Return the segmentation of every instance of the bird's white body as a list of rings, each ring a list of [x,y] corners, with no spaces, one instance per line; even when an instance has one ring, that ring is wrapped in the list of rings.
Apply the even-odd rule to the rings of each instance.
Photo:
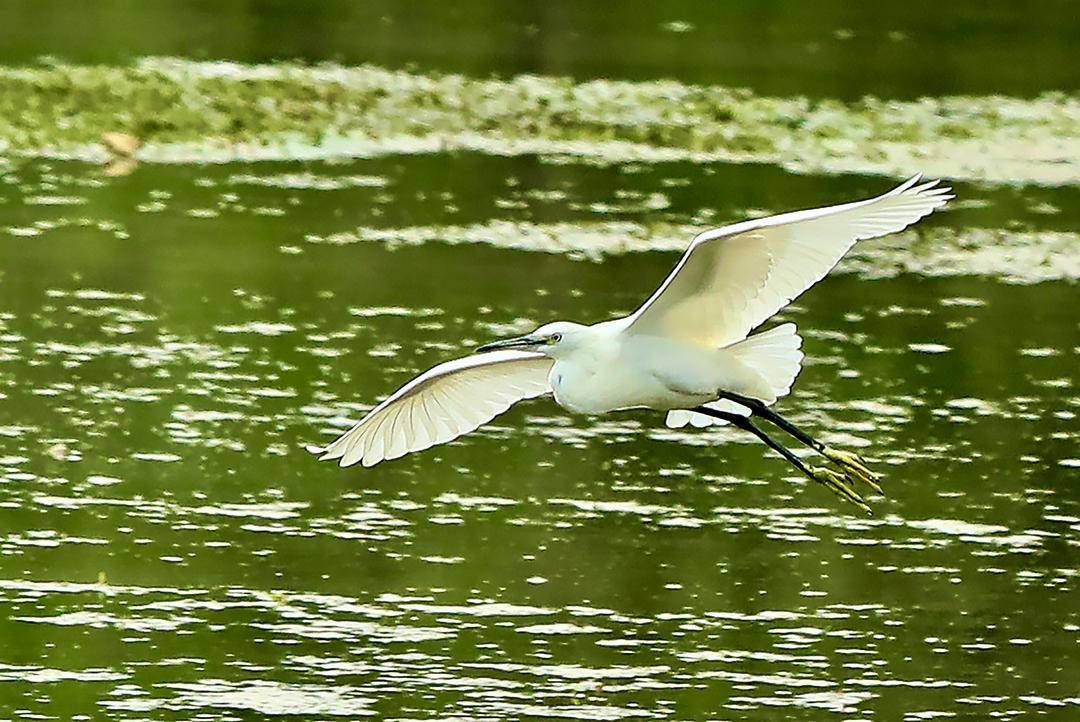
[[[368,466],[453,439],[487,422],[519,400],[550,394],[571,413],[594,414],[639,407],[666,411],[669,427],[741,422],[755,404],[759,410],[788,393],[800,369],[803,356],[794,324],[789,323],[750,335],[753,330],[826,275],[856,241],[899,231],[940,207],[953,196],[934,182],[917,185],[918,175],[888,193],[866,200],[746,221],[699,234],[658,289],[633,315],[588,326],[566,322],[546,324],[530,335],[486,345],[477,354],[440,364],[408,383],[369,412],[362,420],[322,451],[325,459],[339,459],[342,466],[358,463]]]
[[[763,389],[759,374],[748,368],[730,351],[652,336],[626,333],[627,318],[580,328],[573,343],[555,355],[549,381],[555,401],[571,412],[594,415],[630,408],[649,408],[663,411],[689,408],[715,400],[720,389],[724,389],[746,395],[755,395]]]

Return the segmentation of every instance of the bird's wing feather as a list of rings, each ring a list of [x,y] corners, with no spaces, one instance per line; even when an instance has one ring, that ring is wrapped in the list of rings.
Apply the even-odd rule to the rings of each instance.
[[[798,211],[734,224],[699,234],[661,286],[628,320],[628,333],[666,336],[719,348],[741,339],[828,273],[856,241],[898,232],[945,204],[952,197],[950,188],[937,186],[937,180],[917,185],[920,176],[915,176],[886,194],[871,199],[823,208]]]
[[[320,459],[339,459],[341,467],[359,463],[368,466],[443,443],[473,430],[505,411],[519,400],[536,397],[551,391],[548,379],[553,361],[542,354],[515,350],[502,350],[465,357],[438,365],[415,378],[370,411],[364,418],[323,450]]]

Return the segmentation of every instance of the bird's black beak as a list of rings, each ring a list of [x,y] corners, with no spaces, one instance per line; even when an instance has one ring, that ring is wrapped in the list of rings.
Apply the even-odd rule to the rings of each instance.
[[[546,344],[546,338],[531,335],[526,335],[492,342],[481,346],[474,350],[476,353],[480,353],[499,350],[514,349],[525,349],[538,347]]]

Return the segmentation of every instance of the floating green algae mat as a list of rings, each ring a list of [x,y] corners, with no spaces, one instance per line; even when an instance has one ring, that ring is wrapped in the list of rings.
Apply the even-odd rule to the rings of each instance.
[[[958,229],[937,227],[927,230],[911,230],[858,244],[837,268],[836,273],[854,272],[866,278],[884,278],[909,273],[930,277],[970,275],[994,277],[1008,282],[1028,284],[1051,280],[1075,280],[1080,278],[1080,237],[1076,233],[1007,231],[998,229]],[[317,243],[340,244],[374,241],[404,245],[419,245],[433,241],[453,243],[484,243],[500,248],[557,253],[593,258],[630,252],[657,251],[681,251],[701,227],[621,222],[535,224],[528,222],[495,221],[470,226],[428,226],[401,228],[360,228],[323,237],[309,236],[307,240]]]
[[[146,142],[139,160],[175,162],[326,158],[471,149],[497,154],[566,155],[603,162],[682,160],[778,163],[798,172],[859,172],[905,176],[918,169],[930,175],[983,181],[1059,185],[1080,181],[1080,99],[1071,95],[1049,92],[1031,100],[991,96],[894,101],[869,97],[856,102],[767,97],[732,88],[688,85],[673,81],[590,81],[528,75],[502,80],[398,72],[370,66],[211,63],[157,58],[124,67],[56,65],[0,70],[0,152],[103,160],[102,133],[124,131]]]

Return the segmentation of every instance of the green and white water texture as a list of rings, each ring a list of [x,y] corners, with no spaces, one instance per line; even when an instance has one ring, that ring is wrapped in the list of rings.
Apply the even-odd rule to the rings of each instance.
[[[0,720],[431,720],[1080,720],[1080,295],[1080,131],[1075,14],[1064,2],[1022,12],[1005,3],[917,3],[906,12],[851,3],[658,4],[619,11],[573,4],[450,3],[420,11],[395,3],[294,5],[233,0],[222,3],[97,4],[73,18],[72,2],[7,3],[0,14]],[[887,495],[866,518],[733,429],[668,431],[657,412],[573,418],[548,400],[525,403],[460,441],[368,470],[316,463],[303,447],[326,442],[413,374],[486,341],[560,318],[591,322],[632,310],[663,278],[694,231],[751,216],[873,195],[918,170],[947,179],[959,196],[948,208],[898,236],[859,244],[835,272],[780,316],[803,328],[806,368],[780,410],[826,440],[858,449],[883,472]],[[145,142],[132,159],[106,165],[102,132],[130,133]]]

